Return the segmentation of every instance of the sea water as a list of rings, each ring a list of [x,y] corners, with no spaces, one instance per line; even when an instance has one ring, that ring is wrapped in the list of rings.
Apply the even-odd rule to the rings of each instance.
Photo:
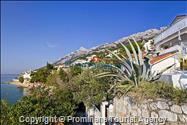
[[[15,104],[23,95],[23,90],[24,92],[23,88],[20,88],[12,84],[9,84],[9,82],[13,79],[14,79],[19,75],[13,74],[1,74],[1,100],[5,100],[10,104]]]

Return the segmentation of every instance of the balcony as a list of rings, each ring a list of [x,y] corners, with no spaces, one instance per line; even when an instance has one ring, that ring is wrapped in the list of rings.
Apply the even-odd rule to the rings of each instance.
[[[165,31],[161,33],[157,36],[154,38],[155,45],[156,44],[157,44],[161,41],[175,33],[179,31],[180,30],[185,29],[183,28],[187,27],[187,17],[183,19],[178,22],[165,30]]]

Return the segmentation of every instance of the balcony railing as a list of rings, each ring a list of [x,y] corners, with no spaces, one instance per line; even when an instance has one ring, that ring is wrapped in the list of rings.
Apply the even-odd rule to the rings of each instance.
[[[163,32],[159,34],[159,35],[154,38],[154,40],[155,44],[156,44],[162,40],[175,33],[182,29],[185,29],[183,28],[187,27],[187,17],[183,19],[178,22],[167,29]]]

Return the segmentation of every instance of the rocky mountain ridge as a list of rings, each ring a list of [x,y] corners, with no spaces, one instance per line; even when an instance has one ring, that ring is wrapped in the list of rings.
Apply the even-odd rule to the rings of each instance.
[[[58,65],[66,63],[71,60],[76,58],[82,55],[90,54],[97,51],[101,51],[106,48],[115,47],[116,47],[115,43],[119,43],[120,42],[124,43],[127,42],[128,39],[133,37],[137,41],[141,41],[145,40],[146,41],[153,38],[160,33],[166,29],[166,27],[162,27],[159,29],[150,29],[143,32],[139,32],[126,37],[124,37],[116,41],[110,43],[106,43],[95,47],[93,47],[89,49],[83,48],[85,47],[79,47],[81,48],[77,50],[66,55],[62,58],[55,62],[54,65]]]

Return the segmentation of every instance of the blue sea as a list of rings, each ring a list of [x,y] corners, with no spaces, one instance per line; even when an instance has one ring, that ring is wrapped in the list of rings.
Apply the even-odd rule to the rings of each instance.
[[[16,86],[12,84],[9,84],[9,80],[10,82],[11,80],[16,78],[18,75],[16,74],[1,74],[1,100],[5,100],[10,104],[15,104],[23,95],[24,90],[23,88],[19,88]]]

